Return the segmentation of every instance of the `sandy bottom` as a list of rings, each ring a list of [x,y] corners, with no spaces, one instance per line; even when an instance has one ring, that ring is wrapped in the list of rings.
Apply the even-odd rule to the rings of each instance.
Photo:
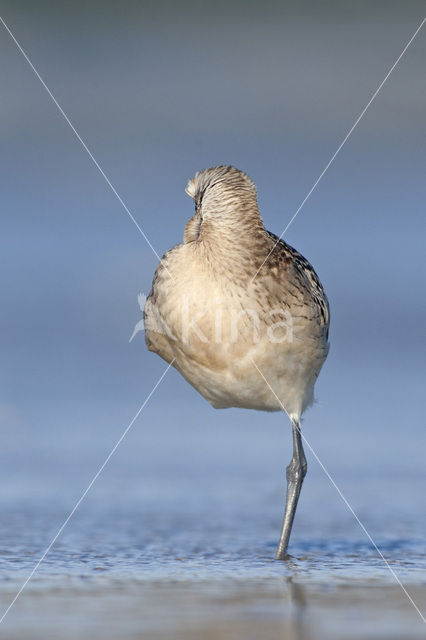
[[[138,638],[188,640],[203,638],[207,640],[262,639],[326,640],[367,639],[407,640],[426,638],[426,625],[399,586],[372,582],[363,584],[359,581],[331,585],[310,583],[289,578],[252,581],[229,580],[156,582],[100,576],[92,579],[52,579],[49,587],[44,580],[34,579],[9,612],[0,630],[9,640],[64,639],[78,639],[128,640]],[[426,587],[415,585],[406,589],[417,603],[426,604]],[[6,607],[17,591],[4,584],[0,595],[2,607]]]

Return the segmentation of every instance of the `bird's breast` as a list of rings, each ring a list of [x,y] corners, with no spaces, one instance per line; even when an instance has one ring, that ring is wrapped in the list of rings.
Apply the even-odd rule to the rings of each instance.
[[[174,277],[166,277],[164,269],[161,279],[154,283],[153,292],[146,306],[147,328],[147,343],[149,348],[174,365],[188,381],[216,408],[233,406],[269,410],[283,409],[281,402],[289,410],[302,411],[302,405],[311,402],[312,391],[306,392],[306,384],[311,388],[316,377],[309,372],[320,369],[324,355],[307,319],[303,307],[283,301],[264,292],[260,295],[258,286],[245,280],[245,287],[239,282],[246,277],[237,270],[229,271],[229,265],[223,268],[223,276],[204,262],[191,268],[186,249],[182,261],[176,255],[171,263],[164,263]]]

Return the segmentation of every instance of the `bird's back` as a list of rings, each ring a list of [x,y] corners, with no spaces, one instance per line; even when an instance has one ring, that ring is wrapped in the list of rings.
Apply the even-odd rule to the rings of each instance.
[[[197,209],[185,232],[185,242],[166,253],[157,270],[145,312],[147,329],[146,338],[148,347],[176,367],[189,382],[217,409],[231,406],[268,410],[280,410],[284,407],[290,415],[300,415],[312,401],[314,384],[328,351],[329,312],[327,299],[318,277],[309,262],[295,250],[265,229],[257,207],[255,188],[244,173],[238,189],[241,172],[222,166],[218,175],[202,176],[192,188]],[[201,199],[197,184],[204,189]]]

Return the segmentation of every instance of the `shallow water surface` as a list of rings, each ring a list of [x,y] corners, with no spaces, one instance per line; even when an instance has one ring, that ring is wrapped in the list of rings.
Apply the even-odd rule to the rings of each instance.
[[[137,450],[126,449],[112,464],[81,505],[8,614],[0,629],[6,638],[25,640],[41,638],[183,638],[293,638],[297,640],[371,638],[425,638],[426,626],[405,593],[319,468],[312,467],[303,490],[291,544],[291,559],[284,564],[273,560],[283,504],[283,473],[270,473],[261,449],[251,458],[226,457],[220,445],[208,447],[209,454],[180,468],[175,459],[182,454],[176,441],[169,454],[154,455],[158,442],[145,443],[143,466]],[[93,455],[80,455],[78,472],[55,456],[43,469],[42,453],[32,462],[22,458],[20,483],[16,479],[14,496],[4,499],[0,549],[1,569],[0,599],[5,610],[70,511],[96,464]],[[426,609],[426,558],[424,540],[416,511],[409,509],[391,478],[382,472],[381,476],[358,478],[341,471],[338,478],[355,504],[366,495],[359,512],[389,564],[422,612]],[[399,520],[390,532],[386,526],[398,508]]]

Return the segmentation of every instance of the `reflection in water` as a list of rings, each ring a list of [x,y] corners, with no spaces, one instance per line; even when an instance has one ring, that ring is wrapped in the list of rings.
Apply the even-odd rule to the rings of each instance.
[[[308,634],[306,618],[307,616],[307,603],[306,590],[301,584],[294,581],[293,576],[287,576],[286,581],[289,591],[291,606],[291,640],[308,640],[309,634]]]

